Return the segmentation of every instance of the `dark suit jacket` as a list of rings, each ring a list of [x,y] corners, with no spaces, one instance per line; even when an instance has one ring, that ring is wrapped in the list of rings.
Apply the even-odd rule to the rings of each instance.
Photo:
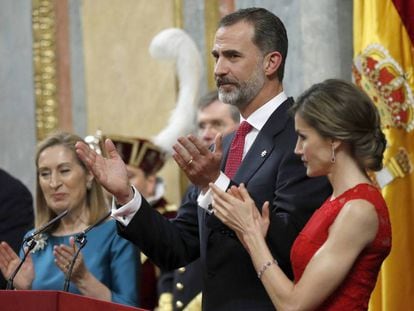
[[[31,193],[29,191],[20,181],[13,177],[0,168],[0,241],[5,241],[18,253],[25,233],[30,229],[33,228],[33,205]],[[0,289],[6,288],[6,282],[0,272]]]
[[[177,268],[201,257],[203,272],[203,310],[275,310],[262,284],[259,279],[248,254],[233,232],[226,227],[214,216],[209,215],[197,205],[198,190],[194,187],[180,208],[177,218],[170,223],[157,213],[144,201],[139,210],[128,226],[124,228],[120,227],[120,234],[134,242],[157,264],[167,269]],[[236,184],[244,182],[259,209],[265,201],[271,201],[271,222],[267,236],[268,244],[272,253],[285,273],[292,278],[292,274],[289,257],[291,246],[297,235],[311,215],[331,193],[331,189],[326,178],[307,178],[305,168],[299,157],[293,153],[297,138],[294,128],[294,119],[286,113],[294,100],[288,99],[271,115],[243,160],[232,182]],[[223,166],[226,160],[232,136],[225,138],[223,142],[224,151]]]

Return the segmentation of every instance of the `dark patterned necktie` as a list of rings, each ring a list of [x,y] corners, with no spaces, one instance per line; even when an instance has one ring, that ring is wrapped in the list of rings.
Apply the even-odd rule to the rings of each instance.
[[[225,173],[230,179],[234,176],[236,172],[239,167],[242,160],[245,141],[246,135],[251,131],[252,127],[248,122],[244,121],[239,125],[238,131],[237,130],[232,142],[230,148],[225,168]]]

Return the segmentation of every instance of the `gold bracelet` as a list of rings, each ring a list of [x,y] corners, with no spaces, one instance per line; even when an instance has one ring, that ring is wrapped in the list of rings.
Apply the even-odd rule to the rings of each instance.
[[[263,274],[267,269],[269,267],[273,264],[279,265],[278,264],[278,263],[276,259],[272,259],[272,261],[269,261],[264,264],[263,264],[262,268],[258,271],[257,275],[260,280]]]

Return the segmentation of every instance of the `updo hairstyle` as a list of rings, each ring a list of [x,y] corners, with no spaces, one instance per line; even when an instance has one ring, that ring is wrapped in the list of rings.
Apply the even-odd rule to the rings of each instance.
[[[351,152],[359,164],[363,169],[377,171],[382,168],[383,155],[386,145],[386,140],[381,128],[380,116],[376,107],[367,95],[353,84],[348,82],[336,79],[329,79],[320,83],[315,84],[303,93],[293,105],[291,108],[291,114],[297,114],[319,133],[322,137],[336,139],[346,142],[351,148]]]

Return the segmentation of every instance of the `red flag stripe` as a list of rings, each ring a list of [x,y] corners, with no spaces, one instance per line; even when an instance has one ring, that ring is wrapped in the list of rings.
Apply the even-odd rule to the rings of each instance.
[[[392,1],[398,12],[405,27],[410,38],[412,44],[414,45],[414,0],[392,0]]]

